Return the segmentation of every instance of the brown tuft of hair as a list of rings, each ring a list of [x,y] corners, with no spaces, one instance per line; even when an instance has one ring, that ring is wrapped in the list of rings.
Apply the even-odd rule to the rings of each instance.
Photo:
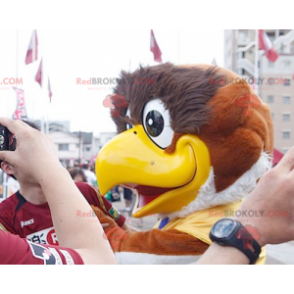
[[[217,91],[224,84],[215,82],[225,78],[226,75],[217,67],[196,67],[183,67],[175,66],[170,63],[167,63],[156,66],[150,67],[141,67],[133,73],[122,71],[114,92],[124,96],[129,106],[131,118],[127,120],[133,124],[142,124],[142,112],[145,104],[152,99],[160,98],[169,111],[171,119],[171,126],[176,133],[183,134],[197,134],[202,126],[208,123],[210,112],[210,107],[207,102],[215,95]],[[121,117],[113,117],[114,122],[116,123],[118,132],[122,132],[126,129],[125,108]]]

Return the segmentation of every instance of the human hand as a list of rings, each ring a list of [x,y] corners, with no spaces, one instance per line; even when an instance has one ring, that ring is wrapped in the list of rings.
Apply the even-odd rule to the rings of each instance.
[[[4,161],[35,179],[39,182],[42,178],[41,176],[43,172],[47,170],[49,166],[56,165],[62,166],[59,162],[56,150],[54,144],[48,136],[32,128],[23,122],[5,118],[0,118],[0,124],[7,127],[11,133],[11,134],[15,136],[17,140],[16,151],[0,151],[0,160]]]
[[[294,240],[294,155],[294,147],[292,147],[285,155],[276,167],[275,167],[262,176],[256,187],[249,196],[242,204],[239,209],[241,216],[235,218],[245,226],[249,225],[257,229],[261,237],[256,241],[262,246],[269,244],[276,244]]]

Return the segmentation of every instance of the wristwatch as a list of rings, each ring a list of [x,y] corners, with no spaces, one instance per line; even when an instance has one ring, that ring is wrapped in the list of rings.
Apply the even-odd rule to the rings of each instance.
[[[222,246],[228,246],[235,247],[246,255],[249,259],[251,264],[255,264],[258,258],[261,251],[261,247],[254,238],[251,232],[250,232],[238,221],[233,219],[227,218],[223,218],[215,223],[210,232],[209,236],[212,241]]]

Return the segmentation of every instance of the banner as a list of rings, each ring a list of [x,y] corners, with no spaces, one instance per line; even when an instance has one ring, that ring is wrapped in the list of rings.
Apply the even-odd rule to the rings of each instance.
[[[24,91],[21,89],[14,87],[12,88],[16,91],[17,97],[17,106],[15,111],[12,117],[14,119],[18,120],[22,120],[27,119],[27,115],[25,103]]]
[[[162,62],[162,58],[161,57],[162,53],[156,41],[153,30],[151,30],[150,48],[150,50],[154,55],[154,61],[161,63]]]
[[[38,58],[38,44],[37,31],[35,30],[33,30],[31,38],[27,52],[25,60],[25,64],[29,64],[37,60]]]
[[[51,88],[49,77],[48,78],[48,92],[50,100],[50,104],[51,102],[51,98],[53,94]]]
[[[39,82],[39,84],[42,89],[42,78],[43,80],[42,75],[43,70],[42,67],[42,59],[41,59],[38,70],[35,77],[35,80],[38,84]]]

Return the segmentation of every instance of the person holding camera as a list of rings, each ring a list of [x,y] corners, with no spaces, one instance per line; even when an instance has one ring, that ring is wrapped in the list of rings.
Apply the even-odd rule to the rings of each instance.
[[[42,244],[59,245],[58,241],[52,220],[49,206],[41,186],[35,180],[30,178],[26,173],[9,164],[9,163],[0,161],[0,166],[2,170],[12,177],[17,178],[20,184],[20,189],[5,200],[0,203],[0,229],[18,235],[23,238],[26,238],[30,241]],[[100,195],[99,191],[85,182],[76,182],[75,184],[90,205],[101,208],[103,212],[115,218],[117,225],[125,227],[125,219],[105,198]],[[39,131],[38,127],[33,123],[29,121],[23,121],[28,125]],[[15,150],[16,141],[14,140],[13,144],[10,146],[10,150]],[[77,215],[82,215],[83,211],[77,211]]]
[[[23,122],[19,121],[15,121],[7,118],[0,118],[0,124],[6,127],[17,139],[16,151],[0,151],[0,160],[6,162],[18,170],[26,174],[29,180],[36,181],[41,187],[49,205],[55,230],[59,242],[59,246],[37,244],[4,231],[0,230],[0,242],[1,246],[0,259],[0,264],[114,264],[115,260],[114,255],[108,242],[105,238],[101,224],[97,218],[92,218],[90,223],[87,217],[77,217],[77,210],[86,212],[92,209],[74,183],[66,169],[63,168],[59,161],[54,144],[47,136],[32,128]]]

